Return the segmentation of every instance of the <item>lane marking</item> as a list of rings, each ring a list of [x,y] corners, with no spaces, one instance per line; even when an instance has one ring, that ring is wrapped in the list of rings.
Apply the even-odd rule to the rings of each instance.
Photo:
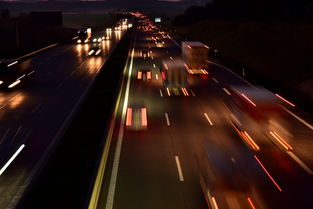
[[[159,79],[158,74],[155,74],[156,79],[158,80]]]
[[[8,167],[18,155],[23,149],[25,146],[23,143],[19,148],[12,156],[7,162],[0,170],[0,176],[3,174]]]
[[[8,128],[5,132],[0,141],[0,146],[1,144],[9,132],[10,130],[10,128]]]
[[[56,88],[56,90],[59,90],[63,84],[64,83],[60,83]]]
[[[36,112],[42,105],[42,103],[38,104],[31,112],[32,114]]]
[[[292,152],[291,151],[287,151],[287,154],[297,163],[310,175],[313,175],[313,171],[300,159]]]
[[[163,97],[163,94],[161,89],[158,91],[160,92],[160,96]]]
[[[21,130],[22,128],[23,127],[19,126],[12,139],[13,142]]]
[[[76,72],[76,69],[74,70],[70,73],[70,77],[71,76]]]
[[[132,73],[133,63],[134,54],[135,50],[135,46],[132,51],[130,64],[129,69],[127,82],[123,107],[121,121],[120,127],[118,135],[118,139],[114,156],[114,158],[109,187],[106,204],[106,209],[113,209],[113,207],[115,192],[117,177],[118,170],[120,157],[122,143],[123,139],[124,129],[125,117],[128,103],[130,87],[130,81]]]
[[[226,88],[222,88],[226,94],[231,95],[231,94]]]
[[[190,89],[191,94],[195,97],[196,96],[192,89]]]
[[[280,105],[284,110],[295,118],[306,126],[310,129],[313,130],[313,126],[307,122],[303,119],[298,116],[286,108],[284,106]]]
[[[177,156],[175,156],[175,159],[178,171],[180,181],[183,182],[184,180],[184,179],[181,167],[179,157]]]
[[[215,83],[219,83],[219,82],[216,78],[212,77],[212,79]]]
[[[102,154],[97,174],[92,193],[89,204],[88,209],[96,209],[98,203],[99,197],[101,190],[104,173],[106,168],[106,164],[109,152],[114,129],[117,115],[117,112],[120,105],[124,83],[124,77],[123,78],[122,85],[119,91],[119,92],[112,119],[111,120],[109,129],[108,134],[106,138],[106,142],[105,142],[103,154]],[[129,58],[128,58],[125,65],[123,72],[124,75],[126,74],[127,68],[129,62]]]
[[[167,113],[165,113],[165,115],[167,126],[170,126],[170,123],[169,118]]]
[[[254,157],[257,161],[261,167],[267,175],[277,188],[281,193],[282,191],[282,190],[280,186],[278,184],[274,179],[263,165],[259,159],[258,159],[256,155],[254,155]]]
[[[208,113],[204,113],[204,115],[208,121],[211,126],[213,126],[213,124],[211,120],[207,114]]]
[[[154,64],[153,63],[153,67],[156,68],[156,65]]]

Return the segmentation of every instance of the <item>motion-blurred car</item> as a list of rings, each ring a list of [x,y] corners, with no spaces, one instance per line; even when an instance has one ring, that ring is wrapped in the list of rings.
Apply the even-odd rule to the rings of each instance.
[[[139,131],[140,130],[146,130],[147,128],[147,109],[143,103],[142,102],[138,102],[130,105],[127,109],[126,122],[126,126],[127,130]]]
[[[224,145],[214,141],[214,139],[210,139],[210,141],[206,141],[203,146],[197,154],[197,162],[199,173],[201,187],[209,208],[218,209],[226,209],[235,208],[246,209],[257,208],[253,193],[250,190],[249,186],[251,183],[247,177],[244,169],[246,165],[232,157],[232,152]],[[236,207],[232,206],[236,205]]]
[[[144,59],[146,59],[150,57],[150,51],[148,50],[142,50],[141,53],[141,57]]]
[[[155,42],[155,46],[158,48],[163,48],[164,46],[164,41],[163,41],[159,39],[158,38]]]
[[[137,79],[145,81],[150,81],[152,78],[152,74],[151,70],[147,69],[139,69],[137,75]]]
[[[96,45],[92,46],[89,50],[88,55],[91,56],[100,56],[102,54],[102,50],[99,45]]]
[[[102,37],[93,37],[92,40],[93,43],[97,43],[98,41],[98,43],[102,41]]]

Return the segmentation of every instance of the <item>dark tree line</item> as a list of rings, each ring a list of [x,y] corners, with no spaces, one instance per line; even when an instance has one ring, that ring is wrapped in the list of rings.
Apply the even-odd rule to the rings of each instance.
[[[185,11],[183,15],[176,17],[173,22],[176,25],[185,25],[192,24],[200,20],[207,19],[222,19],[245,20],[253,20],[276,19],[291,19],[308,18],[313,19],[313,0],[213,0],[213,2],[209,3],[204,6],[194,6],[190,7]]]

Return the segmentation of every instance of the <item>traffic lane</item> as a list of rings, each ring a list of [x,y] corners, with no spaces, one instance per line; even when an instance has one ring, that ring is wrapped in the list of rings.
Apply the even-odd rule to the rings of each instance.
[[[211,79],[217,84],[221,83],[220,82],[219,80],[215,78],[216,79]],[[237,85],[248,85],[246,83],[238,82],[239,83],[235,83]],[[234,79],[232,78],[228,80],[232,81]],[[232,83],[233,85],[234,83],[234,82]],[[294,190],[297,191],[299,190]],[[224,79],[224,78],[223,77],[223,79]],[[238,79],[238,78],[237,77],[237,79]],[[224,81],[223,80],[223,82],[224,82]],[[288,161],[288,160],[287,159],[287,161]]]
[[[48,147],[56,142],[55,136],[70,112],[71,112],[82,92],[80,92],[86,88],[87,82],[70,82],[64,84],[64,88],[58,92],[53,88],[55,93],[46,91],[46,89],[42,89],[42,93],[49,97],[57,94],[57,98],[43,102],[43,105],[33,114],[29,114],[21,112],[20,119],[20,125],[21,129],[18,135],[15,134],[14,142],[10,137],[6,138],[7,143],[2,143],[2,147],[11,152],[6,152],[7,156],[11,156],[21,144],[25,144],[25,147],[20,154],[1,177],[0,186],[6,190],[5,197],[3,197],[3,204],[8,204],[15,196],[16,192],[25,187],[28,186],[28,178],[41,157],[45,155]],[[41,91],[39,87],[37,91]]]
[[[195,204],[187,201],[188,197],[182,196],[181,188],[176,166],[175,156],[172,149],[166,125],[164,125],[164,118],[162,114],[162,101],[160,103],[159,95],[151,88],[144,88],[151,83],[136,81],[132,89],[129,101],[130,105],[133,101],[144,100],[148,110],[148,129],[145,131],[136,132],[128,130],[125,131],[120,163],[114,207],[121,208],[127,207],[146,208],[146,207],[153,208],[180,208],[187,204]]]
[[[291,208],[295,207],[299,208],[303,208],[310,203],[311,199],[306,194],[298,195],[299,191],[308,191],[312,186],[312,180],[311,176],[308,176],[307,173],[288,156],[282,150],[278,150],[276,146],[271,143],[269,139],[264,139],[268,141],[266,146],[260,146],[260,150],[257,155],[262,164],[272,176],[276,179],[276,183],[284,183],[279,187],[283,188],[283,194],[279,195],[279,199],[286,199],[278,205],[275,205],[275,208],[282,207],[286,207]],[[207,98],[214,93],[214,91],[208,92],[199,87],[199,88],[194,89],[198,96],[196,97],[203,101],[201,102],[204,106],[208,106],[216,103],[208,100]],[[263,189],[264,197],[268,198],[272,196],[267,194],[267,189]],[[237,136],[233,138],[238,141],[243,143],[242,139]],[[216,86],[213,81],[211,89],[215,89]],[[269,198],[268,202],[270,203],[274,199]],[[221,94],[225,94],[221,91],[216,91]],[[220,110],[219,112],[225,112],[225,110]],[[258,179],[255,179],[255,182],[258,182]],[[221,103],[220,108],[224,105]],[[275,186],[276,185],[272,184],[276,190]],[[200,99],[205,97],[206,99]],[[214,119],[212,119],[212,120],[214,124]],[[230,129],[232,127],[227,127]],[[291,206],[287,206],[290,204]]]
[[[25,88],[34,94],[38,99],[42,99],[43,103],[40,107],[34,102],[33,106],[25,107],[28,105],[23,106],[25,115],[22,110],[20,113],[20,119],[27,121],[25,125],[32,128],[27,132],[27,136],[25,139],[25,135],[19,135],[13,143],[9,142],[13,154],[15,148],[24,143],[26,139],[29,141],[25,148],[10,167],[6,171],[1,177],[3,187],[6,191],[2,204],[6,205],[14,198],[17,191],[22,190],[29,184],[27,178],[31,171],[37,163],[40,158],[46,151],[47,145],[53,144],[55,134],[67,117],[67,114],[72,111],[73,107],[78,99],[89,83],[92,76],[96,74],[98,66],[89,63],[90,59],[88,58],[80,67],[79,69],[82,73],[72,77],[71,79],[67,79],[62,88],[56,89],[55,82],[58,82],[60,74],[56,73],[52,73],[48,76],[52,78],[46,80],[50,82],[45,82],[39,78],[41,74],[37,74],[39,79],[33,77],[34,81],[33,85],[29,89]],[[34,115],[30,116],[28,121],[27,115],[33,107]],[[32,119],[37,116],[40,118],[39,122]],[[46,115],[43,115],[41,110],[45,110],[47,107]],[[52,70],[56,67],[48,64],[47,64]],[[37,101],[34,99],[29,99],[29,101]],[[94,73],[90,74],[90,68]],[[12,123],[17,122],[13,120]],[[65,75],[69,75],[66,72]],[[20,192],[21,195],[24,192]]]

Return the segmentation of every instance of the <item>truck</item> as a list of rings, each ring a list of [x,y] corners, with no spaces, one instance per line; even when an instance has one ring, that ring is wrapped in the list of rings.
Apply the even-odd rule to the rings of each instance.
[[[188,41],[183,41],[182,44],[182,58],[186,64],[187,70],[189,74],[208,74],[208,59],[209,47],[200,42]]]
[[[20,83],[28,77],[35,72],[31,67],[31,59],[27,59],[29,60],[9,60],[0,62],[0,88],[3,89],[10,89],[20,85]]]
[[[230,93],[231,95],[227,105],[230,112],[229,117],[231,124],[235,130],[243,140],[252,150],[257,151],[260,149],[260,145],[269,143],[268,139],[270,139],[281,148],[292,149],[288,142],[292,136],[290,125],[285,117],[284,112],[280,105],[280,100],[271,92],[262,87],[240,86],[230,86]]]
[[[168,59],[162,60],[162,66],[160,69],[163,81],[164,87],[166,88],[169,95],[170,97],[170,92],[174,91],[175,95],[176,94],[175,92],[185,91],[187,86],[187,75],[185,62],[181,59],[180,58],[176,58],[174,59]]]
[[[86,28],[88,29],[82,29],[77,31],[77,37],[78,35],[77,42],[78,44],[87,43],[89,43],[91,38],[91,28]]]

